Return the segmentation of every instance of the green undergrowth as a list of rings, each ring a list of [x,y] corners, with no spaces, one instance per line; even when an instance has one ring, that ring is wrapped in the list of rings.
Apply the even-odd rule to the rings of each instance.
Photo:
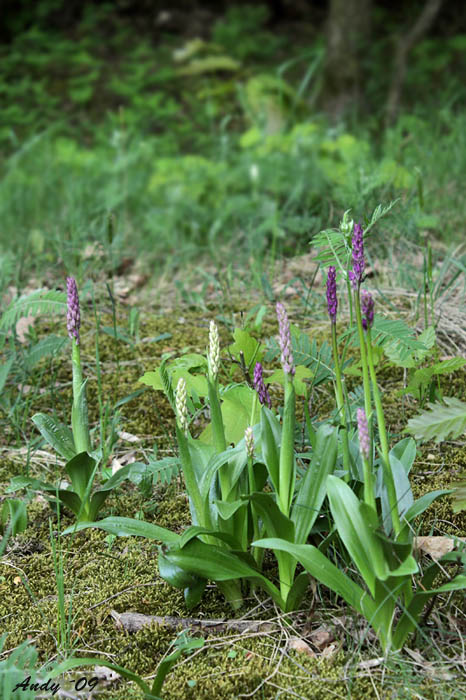
[[[349,628],[337,635],[335,655],[313,657],[287,648],[285,632],[272,634],[211,636],[193,659],[183,658],[164,685],[165,698],[230,699],[253,693],[258,698],[296,697],[311,698],[411,698],[406,688],[424,698],[457,698],[454,681],[447,678],[439,684],[428,675],[416,673],[401,655],[392,667],[368,668],[357,664],[380,654],[371,640],[360,646]],[[234,617],[214,585],[209,586],[200,606],[187,614],[182,593],[158,577],[156,543],[134,538],[113,538],[98,530],[89,530],[61,539],[65,560],[65,603],[72,606],[69,647],[78,655],[93,656],[105,651],[112,661],[144,676],[153,673],[177,631],[156,625],[131,635],[116,626],[110,610],[165,616],[217,618]],[[57,588],[50,546],[49,519],[57,535],[57,516],[40,496],[28,503],[28,530],[9,541],[0,576],[0,628],[7,633],[7,648],[13,648],[29,637],[33,640],[42,663],[57,655]],[[136,382],[143,372],[157,368],[163,353],[206,352],[209,319],[216,314],[183,309],[180,313],[141,319],[140,341],[131,346],[102,333],[99,337],[103,396],[114,403],[142,387]],[[109,497],[100,515],[138,516],[180,532],[190,523],[188,504],[179,476],[167,486],[156,486],[148,502],[134,485],[127,483]],[[159,455],[173,454],[173,414],[163,394],[149,389],[121,407],[121,429],[143,438],[134,449],[157,447]],[[420,445],[411,477],[415,499],[430,490],[448,487],[466,467],[466,451],[457,444]],[[66,352],[45,369],[41,380],[46,392],[32,402],[30,412],[54,410],[66,422],[71,398],[71,370]],[[466,514],[453,514],[449,496],[434,503],[416,524],[416,535],[465,535]],[[402,373],[384,370],[380,376],[390,434],[400,433],[410,415],[417,410],[415,401],[402,402],[396,394],[402,383]],[[89,378],[88,394],[91,423],[97,422],[99,413],[95,361],[95,336],[89,320],[85,320],[82,329],[82,356],[86,374]],[[303,606],[313,625],[346,612],[333,595],[318,587],[309,591]],[[0,487],[6,486],[12,476],[25,473],[18,446],[3,432],[2,447],[10,447],[1,466]],[[109,700],[140,699],[140,692],[125,681],[102,689],[98,696]],[[253,618],[276,616],[260,593],[248,600],[238,615],[249,611]],[[332,388],[325,386],[316,393],[313,410],[319,418],[329,415],[333,401]],[[464,372],[448,378],[449,389],[464,399]],[[273,313],[267,314],[259,337],[263,339],[277,333]],[[35,332],[60,332],[58,324],[37,322]],[[32,457],[28,474],[43,478],[41,462]],[[307,328],[309,319],[295,308],[292,319],[300,328]],[[222,348],[232,341],[227,327],[220,326]],[[66,510],[61,513],[61,530],[73,523]],[[275,405],[280,406],[281,387],[272,388]],[[420,646],[427,657],[433,652],[429,640]],[[25,432],[29,439],[34,436],[34,427],[28,421]],[[111,317],[102,316],[101,325],[111,326]],[[48,391],[47,386],[58,381],[59,391]],[[165,333],[172,335],[157,342],[147,342]],[[55,477],[61,468],[47,464]],[[274,562],[270,560],[268,575],[274,576]],[[319,342],[326,338],[326,331],[316,333]],[[455,604],[462,605],[459,593],[454,595]],[[348,389],[359,381],[351,378]],[[452,637],[451,651],[457,649]]]

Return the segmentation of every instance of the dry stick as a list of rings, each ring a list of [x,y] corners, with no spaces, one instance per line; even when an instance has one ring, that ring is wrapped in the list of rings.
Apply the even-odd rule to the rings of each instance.
[[[190,629],[193,630],[197,629],[215,634],[222,634],[228,631],[236,631],[242,634],[250,632],[252,633],[259,632],[269,633],[278,629],[277,624],[269,621],[255,620],[234,620],[185,618],[181,618],[173,616],[154,616],[131,612],[121,613],[111,609],[110,614],[118,626],[123,628],[129,632],[135,632],[146,626],[150,625],[154,623],[163,626],[174,628]]]
[[[393,75],[386,107],[386,126],[392,125],[398,110],[403,85],[407,67],[407,61],[408,55],[412,48],[429,29],[441,7],[443,0],[427,0],[422,11],[410,31],[403,37],[399,41],[395,52],[393,68]]]

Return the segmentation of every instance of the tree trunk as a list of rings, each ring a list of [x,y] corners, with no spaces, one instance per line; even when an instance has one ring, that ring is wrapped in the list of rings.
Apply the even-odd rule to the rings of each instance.
[[[362,96],[362,75],[360,59],[369,37],[372,0],[331,0],[327,24],[326,39],[327,48],[325,70],[324,99],[326,108],[335,119],[339,117],[351,106],[358,105]]]
[[[422,11],[418,17],[415,23],[406,35],[402,36],[398,41],[393,63],[392,80],[389,92],[386,108],[386,127],[395,121],[398,111],[401,98],[403,84],[407,67],[408,54],[417,42],[422,38],[432,25],[441,7],[443,0],[427,0]]]

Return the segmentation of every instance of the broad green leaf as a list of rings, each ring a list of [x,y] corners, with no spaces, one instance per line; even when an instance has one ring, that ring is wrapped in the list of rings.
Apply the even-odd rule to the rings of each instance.
[[[10,520],[11,526],[11,535],[15,536],[27,529],[27,510],[26,503],[19,499],[7,499],[3,504],[0,513],[0,533],[5,527]]]
[[[246,366],[250,371],[254,370],[255,364],[262,361],[265,354],[265,347],[258,341],[247,331],[239,328],[235,328],[233,334],[235,341],[232,345],[229,346],[229,353],[238,361],[240,361],[240,353],[243,353]]]
[[[298,493],[292,511],[292,519],[295,524],[295,542],[301,544],[305,543],[321,509],[326,493],[327,478],[334,468],[336,462],[338,438],[336,430],[327,424],[321,424],[316,433],[316,444],[312,454],[311,462],[298,487]]]
[[[330,475],[327,481],[327,489],[330,507],[339,535],[353,560],[360,572],[373,596],[375,595],[375,583],[376,579],[384,580],[390,573],[386,562],[381,544],[367,520],[361,513],[360,502],[347,484],[337,477]]]
[[[257,401],[255,412],[251,420],[252,409],[255,392],[250,388],[246,386],[235,386],[222,393],[221,398],[221,414],[224,427],[225,439],[227,444],[232,443],[236,445],[244,438],[245,429],[252,423],[253,425],[259,421],[260,413],[260,405]],[[199,438],[203,442],[209,443],[213,442],[212,427],[210,423],[202,433]]]
[[[193,539],[201,535],[207,535],[218,539],[222,542],[225,542],[234,549],[239,549],[239,544],[235,537],[228,533],[198,526],[190,526],[181,534],[178,546],[182,549]],[[244,506],[244,503],[240,501],[239,503]]]
[[[167,544],[174,544],[178,543],[180,539],[180,535],[167,529],[148,522],[130,518],[110,516],[99,521],[93,522],[84,522],[68,527],[62,534],[70,534],[92,527],[98,528],[117,536],[138,536],[153,540],[161,541]]]
[[[266,536],[277,537],[293,542],[295,538],[295,527],[293,521],[284,515],[279,508],[276,502],[273,494],[256,492],[245,498],[253,503],[255,508],[262,520]]]
[[[265,538],[253,542],[252,546],[274,550],[280,550],[290,554],[316,579],[335,592],[343,597],[345,601],[368,619],[372,618],[376,611],[376,606],[371,596],[355,583],[331,562],[325,555],[312,545],[302,544],[294,544],[278,538]]]
[[[437,499],[444,495],[450,494],[455,490],[451,489],[442,489],[427,493],[413,503],[403,516],[406,522],[410,522],[421,514]]]
[[[67,464],[65,468],[66,471],[70,477],[74,490],[82,501],[83,501],[91,479],[93,474],[95,473],[96,461],[87,454],[87,452],[81,452],[72,458]]]
[[[293,378],[293,382],[297,396],[306,396],[309,392],[309,384],[304,381],[306,379],[311,380],[314,375],[312,371],[309,368],[299,364],[296,368],[295,374]],[[278,383],[284,386],[285,384],[285,374],[283,369],[276,369],[265,381],[266,384],[274,383]]]
[[[164,554],[172,563],[196,575],[220,582],[225,581],[233,581],[237,579],[246,578],[255,581],[280,605],[284,605],[278,590],[269,580],[233,553],[215,546],[206,544],[198,540],[191,540],[181,551],[178,547],[167,550]]]
[[[452,485],[454,486],[452,508],[454,513],[462,512],[461,511],[466,509],[466,479]]]
[[[245,502],[241,500],[231,501],[223,501],[215,498],[214,502],[220,516],[224,520],[230,520],[236,512],[242,508],[244,509],[246,506]]]
[[[411,438],[405,438],[401,440],[390,450],[389,457],[394,457],[401,462],[407,475],[409,474],[416,455],[416,442]]]
[[[279,486],[279,464],[282,429],[280,423],[270,409],[263,406],[261,412],[261,444],[263,460],[267,469],[275,491],[278,492]]]
[[[42,436],[55,450],[55,451],[67,461],[71,460],[76,454],[76,450],[72,432],[67,426],[57,421],[51,416],[37,412],[32,419]]]
[[[405,431],[413,434],[416,439],[427,440],[433,439],[437,443],[445,440],[449,438],[456,439],[466,431],[466,404],[453,397],[444,397],[442,402],[433,404],[429,403],[429,410],[424,411],[409,420]]]

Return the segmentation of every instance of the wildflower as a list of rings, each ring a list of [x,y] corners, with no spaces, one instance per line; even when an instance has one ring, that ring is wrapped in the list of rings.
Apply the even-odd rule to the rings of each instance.
[[[245,429],[245,440],[247,453],[248,457],[252,459],[254,455],[254,445],[253,430],[250,426]]]
[[[209,338],[209,365],[212,378],[215,381],[217,377],[219,369],[220,351],[218,330],[217,326],[213,320],[210,321]]]
[[[281,361],[284,372],[293,376],[295,373],[295,369],[292,350],[290,326],[284,305],[280,302],[277,302],[276,306],[276,310],[279,326],[279,339],[278,339],[281,352]]]
[[[370,449],[370,445],[368,425],[366,414],[363,408],[358,408],[357,413],[358,430],[360,451],[363,458],[367,460],[369,459]]]
[[[363,231],[362,227],[359,223],[354,225],[354,230],[352,240],[352,252],[353,270],[348,273],[354,289],[356,289],[361,282],[363,278],[365,266],[363,236]]]
[[[260,403],[263,405],[267,404],[270,409],[271,407],[271,399],[263,379],[263,370],[261,362],[257,362],[254,369],[254,377],[253,379],[254,387],[258,394]]]
[[[71,340],[76,339],[76,345],[79,345],[80,312],[78,292],[76,282],[73,277],[67,277],[66,284],[67,282],[67,326],[68,334]]]
[[[338,303],[336,289],[336,269],[333,265],[328,268],[327,281],[327,301],[328,313],[332,323],[336,323],[336,318]]]
[[[366,290],[361,290],[361,309],[363,316],[362,323],[364,330],[368,331],[368,328],[371,328],[374,320],[374,300],[370,292]]]
[[[181,377],[178,382],[176,390],[176,410],[178,418],[179,424],[184,433],[186,434],[188,430],[188,418],[186,386],[185,380]]]

